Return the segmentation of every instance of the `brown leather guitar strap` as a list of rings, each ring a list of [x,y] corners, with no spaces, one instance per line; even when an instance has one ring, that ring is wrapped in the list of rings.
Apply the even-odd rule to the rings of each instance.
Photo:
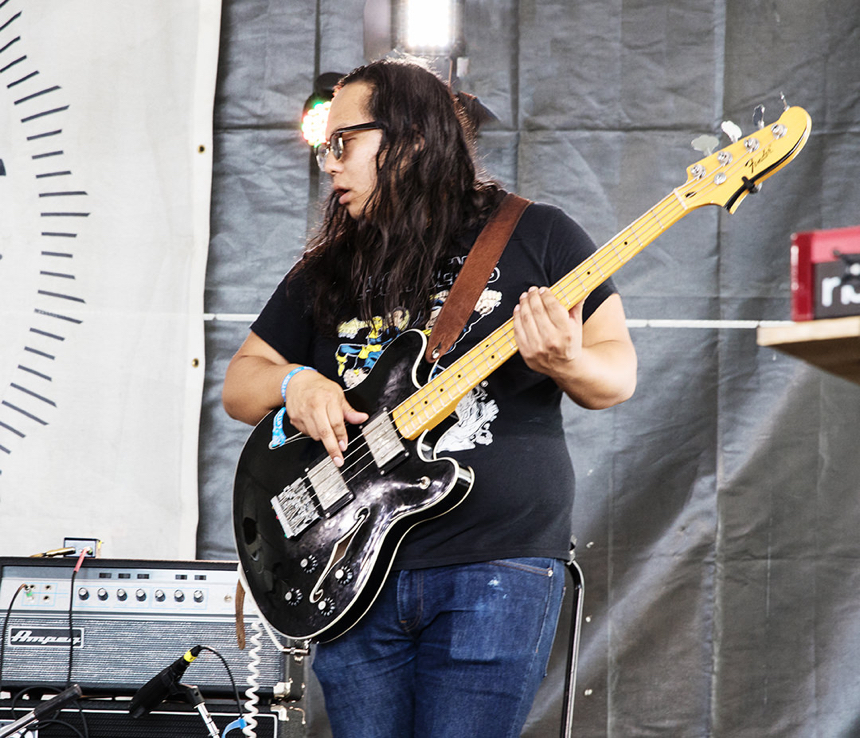
[[[470,251],[464,264],[443,305],[432,330],[425,355],[427,362],[435,362],[449,350],[460,335],[492,273],[522,214],[531,201],[509,192],[480,233]]]
[[[235,624],[237,640],[237,645],[240,650],[244,650],[246,643],[246,635],[244,617],[244,605],[245,591],[241,581],[237,581],[235,605]]]

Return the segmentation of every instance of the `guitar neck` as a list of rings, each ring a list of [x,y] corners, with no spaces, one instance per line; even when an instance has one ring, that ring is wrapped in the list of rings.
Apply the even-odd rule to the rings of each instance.
[[[509,319],[492,333],[479,345],[473,348],[391,411],[394,422],[403,437],[413,439],[434,427],[452,413],[461,399],[518,351],[514,335],[513,319]],[[568,310],[581,301],[593,290],[690,210],[677,191],[668,195],[551,287],[552,291]]]

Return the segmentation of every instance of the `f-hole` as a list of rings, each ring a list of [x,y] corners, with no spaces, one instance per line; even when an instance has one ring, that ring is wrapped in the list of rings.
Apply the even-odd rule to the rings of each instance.
[[[310,595],[309,599],[311,603],[318,603],[323,596],[323,583],[328,576],[336,567],[344,557],[356,533],[367,517],[368,513],[368,509],[362,509],[356,513],[356,520],[354,524],[341,539],[339,539],[333,549],[328,562],[321,574]]]

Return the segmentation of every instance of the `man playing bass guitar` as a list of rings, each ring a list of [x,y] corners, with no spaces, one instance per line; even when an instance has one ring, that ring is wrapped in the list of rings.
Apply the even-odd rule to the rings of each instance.
[[[621,300],[609,279],[568,312],[547,288],[595,251],[594,244],[576,223],[556,207],[534,202],[527,207],[458,340],[433,368],[419,355],[415,366],[426,365],[431,378],[512,318],[517,352],[458,403],[455,423],[435,433],[432,452],[474,472],[473,488],[451,509],[411,527],[401,541],[377,597],[356,623],[333,640],[317,644],[312,665],[322,684],[335,737],[518,737],[545,671],[562,601],[564,565],[571,540],[574,478],[563,430],[560,403],[564,393],[584,408],[607,408],[630,398],[636,385],[636,355],[627,330]],[[474,127],[461,102],[437,76],[415,62],[386,59],[356,69],[343,79],[333,99],[318,159],[332,186],[323,221],[303,256],[277,288],[228,367],[222,402],[230,416],[254,425],[274,409],[284,407],[291,428],[315,440],[333,469],[346,469],[350,434],[369,420],[375,409],[352,406],[350,391],[383,367],[391,342],[413,328],[427,335],[474,241],[506,193],[479,172],[474,155]],[[280,599],[289,608],[291,592]]]

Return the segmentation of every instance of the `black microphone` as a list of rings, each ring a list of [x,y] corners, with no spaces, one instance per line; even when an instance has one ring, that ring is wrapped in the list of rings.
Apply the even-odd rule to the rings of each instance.
[[[79,685],[74,684],[48,701],[40,703],[36,708],[14,722],[0,726],[0,738],[20,734],[20,730],[34,722],[45,721],[52,716],[68,703],[82,697],[82,691]]]
[[[189,666],[197,657],[202,649],[202,646],[198,645],[189,650],[181,657],[160,672],[139,689],[130,702],[129,711],[133,720],[148,713],[174,692],[181,677]]]

